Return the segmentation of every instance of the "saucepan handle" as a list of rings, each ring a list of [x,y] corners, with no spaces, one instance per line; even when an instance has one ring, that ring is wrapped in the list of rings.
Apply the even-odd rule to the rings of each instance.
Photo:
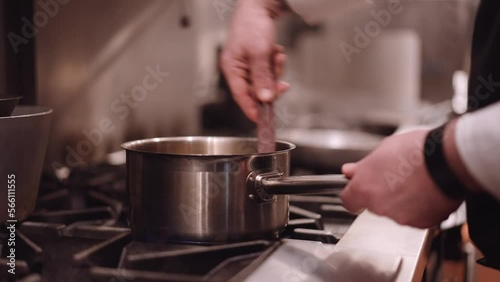
[[[322,192],[327,191],[331,192],[338,191],[342,191],[349,181],[344,175],[338,174],[333,175],[299,176],[275,177],[262,179],[260,183],[266,192],[270,194],[298,194]]]
[[[341,192],[348,183],[348,179],[343,174],[319,175],[293,176],[288,176],[284,177],[282,173],[276,172],[267,172],[269,173],[254,174],[250,175],[247,183],[250,199],[259,202],[265,202],[272,199],[272,195],[291,194],[303,194],[323,192]]]

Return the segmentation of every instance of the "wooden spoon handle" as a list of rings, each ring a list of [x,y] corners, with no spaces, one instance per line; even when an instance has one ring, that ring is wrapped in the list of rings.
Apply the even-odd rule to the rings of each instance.
[[[273,103],[261,103],[259,107],[259,119],[257,125],[258,150],[259,153],[264,153],[275,152],[276,148],[275,141],[275,124],[273,108]]]

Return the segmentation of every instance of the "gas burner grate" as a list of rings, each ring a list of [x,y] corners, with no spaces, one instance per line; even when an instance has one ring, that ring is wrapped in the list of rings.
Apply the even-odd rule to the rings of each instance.
[[[35,213],[17,227],[21,244],[18,249],[19,259],[18,264],[19,278],[29,281],[116,281],[215,281],[242,280],[249,275],[282,244],[284,240],[246,242],[207,246],[169,243],[159,244],[134,241],[126,222],[127,205],[125,183],[125,167],[98,166],[84,171],[76,170],[63,182],[45,179],[42,183]],[[327,244],[336,244],[356,217],[342,208],[340,198],[330,195],[313,195],[311,196],[291,196],[289,224],[281,235],[281,239],[318,241]],[[0,257],[1,268],[5,265]],[[5,249],[1,256],[5,258]]]
[[[226,281],[237,275],[245,276],[247,272],[250,272],[278,246],[280,245],[280,241],[256,241],[208,246],[177,244],[155,244],[132,241],[130,234],[123,234],[76,254],[73,258],[78,265],[90,267],[90,276],[97,281],[109,281],[114,278],[121,279],[136,279],[140,281]],[[116,256],[117,253],[122,255]]]
[[[324,243],[332,244],[336,244],[339,240],[331,231],[322,230],[318,230],[302,228],[298,228],[296,229],[295,229],[293,235],[292,233],[291,239],[296,239],[314,241],[318,241]]]

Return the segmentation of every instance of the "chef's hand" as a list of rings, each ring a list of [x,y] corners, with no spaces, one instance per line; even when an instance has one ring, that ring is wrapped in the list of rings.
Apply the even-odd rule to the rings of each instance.
[[[373,152],[357,163],[345,164],[342,168],[343,173],[351,180],[341,196],[347,210],[358,213],[365,208],[376,214],[389,217],[400,224],[423,228],[435,226],[447,218],[449,214],[456,210],[462,201],[452,200],[446,196],[434,183],[427,170],[424,158],[424,143],[428,130],[419,130],[386,138]]]
[[[275,44],[275,36],[276,30],[275,19],[280,13],[281,8],[278,0],[240,0],[234,12],[227,41],[221,56],[221,66],[235,100],[247,116],[253,121],[257,121],[258,111],[257,104],[259,100],[263,102],[271,102],[280,94],[284,93],[288,88],[288,84],[277,80],[282,72],[286,58],[283,47]]]

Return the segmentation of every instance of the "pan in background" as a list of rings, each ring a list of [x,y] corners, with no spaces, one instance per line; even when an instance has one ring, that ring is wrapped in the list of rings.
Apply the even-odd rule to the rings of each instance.
[[[20,96],[11,96],[9,95],[5,96],[1,95],[0,98],[0,117],[3,117],[10,116],[12,113],[17,104],[22,97]]]
[[[296,145],[291,161],[292,165],[296,165],[300,167],[320,171],[339,171],[341,167],[344,163],[359,161],[380,144],[384,137],[380,135],[363,132],[347,130],[323,129],[310,129],[299,128],[295,129],[290,129],[282,130],[277,132],[277,138],[281,140],[285,140]]]

